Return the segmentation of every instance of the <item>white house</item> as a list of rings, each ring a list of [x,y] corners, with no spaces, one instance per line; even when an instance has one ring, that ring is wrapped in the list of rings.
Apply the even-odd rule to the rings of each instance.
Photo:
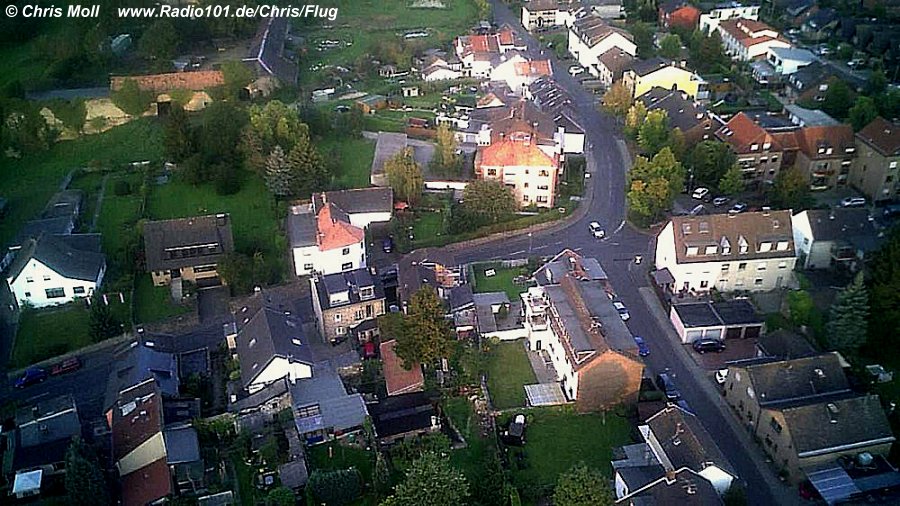
[[[321,209],[327,201],[336,206],[348,216],[351,224],[359,228],[366,228],[372,223],[388,222],[392,219],[393,203],[393,190],[389,187],[373,187],[365,188],[325,192],[313,195],[317,208]]]
[[[759,5],[743,5],[736,2],[721,5],[707,12],[700,15],[699,26],[700,31],[709,35],[718,30],[720,22],[732,19],[738,19],[759,20]]]
[[[774,68],[775,72],[781,75],[787,75],[792,74],[801,68],[812,63],[819,60],[813,53],[805,49],[789,47],[775,46],[767,48],[766,60]]]
[[[500,61],[499,56],[513,50],[523,51],[527,49],[527,45],[517,37],[511,28],[505,27],[495,33],[489,34],[459,36],[454,42],[454,50],[461,64],[464,77],[479,77],[484,78],[489,77],[491,71]]]
[[[27,240],[18,251],[7,275],[7,281],[16,301],[21,305],[26,304],[36,307],[43,307],[67,303],[77,298],[90,296],[102,283],[106,267],[105,255],[101,251],[101,239],[99,234],[74,234],[70,235],[46,235]]]
[[[322,201],[320,196],[308,205],[296,205],[291,207],[287,220],[288,234],[296,276],[302,276],[317,273],[324,275],[363,268],[367,265],[364,229],[353,224],[349,215],[337,206],[327,200],[327,194],[323,194],[326,200]],[[360,218],[361,222],[367,218]]]
[[[865,208],[836,208],[829,210],[812,210],[802,211],[792,218],[794,240],[797,252],[798,262],[803,269],[827,269],[844,264],[852,270],[860,266],[866,253],[875,249],[881,241],[880,233],[870,219],[869,210]]]
[[[750,61],[765,56],[768,50],[773,47],[791,48],[789,41],[781,36],[778,31],[763,22],[744,19],[733,19],[719,23],[719,31],[725,53],[735,60],[742,61]]]
[[[566,4],[556,0],[531,0],[523,4],[521,21],[523,26],[530,31],[535,29],[546,28],[562,25],[567,8]]]
[[[431,65],[422,71],[422,79],[427,82],[441,81],[446,80],[453,80],[461,78],[463,75],[462,71],[455,70],[445,66],[439,65]]]
[[[241,364],[241,378],[243,386],[252,394],[269,384],[286,377],[292,382],[311,377],[314,358],[301,322],[281,307],[267,304],[250,318],[244,320],[235,340],[236,346],[235,351]]]
[[[529,85],[539,78],[552,75],[551,65],[549,60],[530,60],[521,54],[517,53],[508,53],[500,57],[501,61],[490,73],[490,81],[503,81],[512,92],[521,96],[525,94]]]
[[[767,291],[784,286],[790,282],[796,259],[790,210],[695,216],[681,216],[672,218],[657,236],[656,269],[670,273],[673,292],[705,292],[714,287],[721,292],[740,290],[751,291]]]
[[[598,16],[587,16],[574,22],[568,32],[568,50],[582,66],[595,76],[600,75],[596,67],[600,55],[613,48],[617,48],[633,56],[637,49],[631,34],[624,30],[612,26]]]

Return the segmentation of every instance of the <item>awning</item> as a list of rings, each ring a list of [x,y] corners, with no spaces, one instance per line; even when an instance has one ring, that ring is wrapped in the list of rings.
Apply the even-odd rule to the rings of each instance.
[[[835,504],[861,492],[847,473],[842,467],[837,466],[811,471],[806,471],[807,477],[813,486],[826,502],[829,505]]]

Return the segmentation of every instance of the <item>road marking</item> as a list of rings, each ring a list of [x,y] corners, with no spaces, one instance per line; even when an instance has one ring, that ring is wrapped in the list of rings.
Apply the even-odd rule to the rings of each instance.
[[[510,255],[517,255],[523,253],[525,253],[525,250],[521,250],[514,252],[510,253]]]
[[[625,224],[625,220],[622,220],[622,221],[618,226],[613,232],[613,234],[615,234],[619,232],[624,228]]]

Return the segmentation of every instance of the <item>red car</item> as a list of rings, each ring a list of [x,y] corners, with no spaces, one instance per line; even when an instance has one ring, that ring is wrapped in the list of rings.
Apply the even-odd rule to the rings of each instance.
[[[52,366],[50,373],[52,375],[58,375],[74,371],[80,368],[82,364],[78,357],[71,357]]]

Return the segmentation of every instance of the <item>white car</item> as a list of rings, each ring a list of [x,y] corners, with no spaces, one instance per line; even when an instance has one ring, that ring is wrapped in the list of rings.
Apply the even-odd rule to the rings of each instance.
[[[709,193],[711,191],[707,188],[703,187],[697,187],[692,194],[692,198],[700,200],[704,199]]]
[[[601,226],[598,222],[594,221],[589,224],[589,228],[592,235],[597,239],[601,239],[605,237],[605,232]]]
[[[620,316],[623,321],[627,321],[630,319],[630,315],[627,309],[623,303],[619,301],[613,301],[613,305],[617,311],[620,315]]]
[[[570,75],[574,76],[580,74],[584,72],[584,68],[578,65],[573,65],[569,67],[568,72],[569,70]]]
[[[840,207],[864,207],[866,204],[866,199],[862,197],[848,197],[840,200]]]
[[[720,369],[716,371],[715,376],[716,383],[720,385],[724,385],[728,377],[729,369],[725,368],[724,369]]]

